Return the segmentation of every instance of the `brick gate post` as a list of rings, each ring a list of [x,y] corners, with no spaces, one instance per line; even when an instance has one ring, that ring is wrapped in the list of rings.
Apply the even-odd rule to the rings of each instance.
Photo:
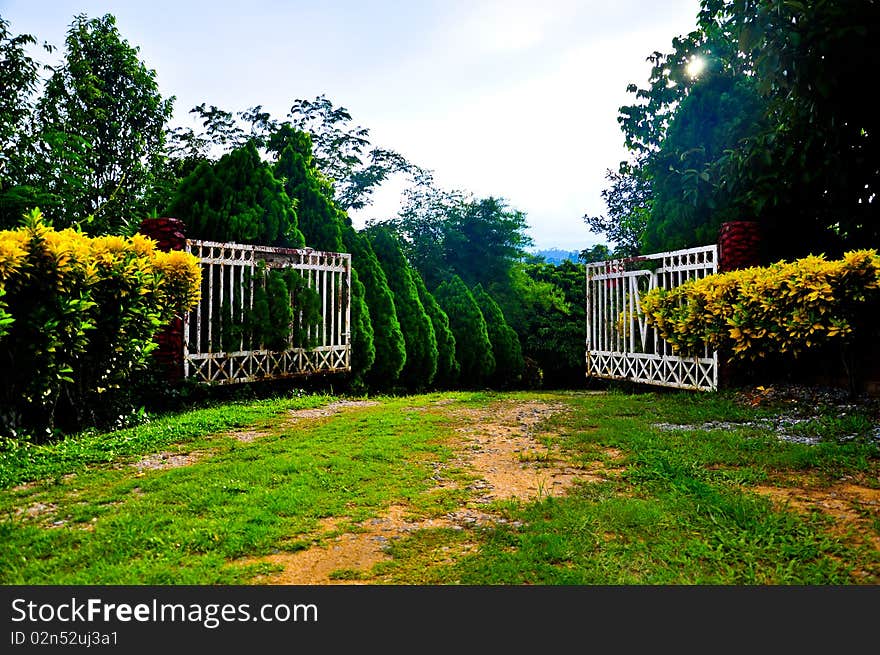
[[[183,323],[181,317],[176,317],[155,336],[159,346],[152,354],[166,374],[169,382],[179,382],[183,377]],[[139,228],[138,232],[157,241],[157,248],[163,251],[182,250],[186,249],[185,224],[177,218],[162,218],[147,218],[142,221]]]
[[[722,273],[757,266],[761,264],[761,255],[760,251],[761,239],[759,223],[752,221],[730,221],[722,224],[719,231],[718,240],[718,272]],[[724,360],[719,352],[719,388],[730,387],[736,378],[736,370]]]

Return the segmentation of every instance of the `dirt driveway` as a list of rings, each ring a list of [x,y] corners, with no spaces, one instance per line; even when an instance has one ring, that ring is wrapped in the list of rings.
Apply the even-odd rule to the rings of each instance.
[[[237,564],[266,563],[282,567],[282,571],[255,579],[255,583],[295,585],[361,583],[374,565],[388,559],[387,546],[393,540],[425,528],[443,528],[458,529],[502,522],[507,520],[490,509],[490,503],[506,499],[533,500],[541,497],[562,495],[577,480],[599,480],[607,472],[601,469],[574,468],[541,438],[540,424],[552,414],[565,411],[565,405],[536,401],[506,401],[479,408],[461,408],[441,400],[429,409],[443,412],[456,425],[452,444],[454,456],[443,463],[434,463],[435,490],[459,489],[465,484],[470,500],[456,509],[441,516],[425,518],[406,505],[392,505],[385,514],[354,525],[355,529],[340,533],[341,520],[336,518],[325,520],[317,534],[311,535],[312,547],[294,552],[279,552],[264,557],[239,560]],[[342,570],[364,574],[335,580],[330,574]],[[466,471],[468,482],[461,482],[461,475],[448,475],[452,471]]]

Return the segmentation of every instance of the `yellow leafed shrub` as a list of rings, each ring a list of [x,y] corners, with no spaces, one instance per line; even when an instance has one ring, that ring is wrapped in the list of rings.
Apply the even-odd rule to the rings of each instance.
[[[728,353],[731,359],[757,358],[773,352],[794,354],[834,339],[845,339],[852,336],[857,318],[865,313],[868,304],[880,299],[880,257],[874,249],[847,252],[841,260],[827,260],[822,256],[812,256],[793,261],[717,274],[690,281],[672,289],[653,289],[642,298],[641,306],[647,320],[680,354],[689,355],[701,352],[704,346]]]
[[[143,366],[156,345],[153,338],[162,326],[198,302],[201,275],[196,257],[184,252],[159,252],[154,241],[142,235],[89,237],[72,229],[56,230],[45,224],[38,209],[28,215],[22,228],[0,232],[0,377],[4,382],[0,396],[0,434],[15,435],[23,431],[39,436],[45,434],[56,424],[56,414],[66,407],[75,414],[83,411],[105,391],[123,384],[134,370]],[[81,417],[64,417],[67,424],[75,425]]]

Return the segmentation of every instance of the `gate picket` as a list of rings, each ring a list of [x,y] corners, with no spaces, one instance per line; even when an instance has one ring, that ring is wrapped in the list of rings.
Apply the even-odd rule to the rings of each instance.
[[[718,354],[707,349],[700,357],[681,357],[674,354],[671,347],[647,322],[641,311],[641,295],[656,287],[671,288],[691,279],[698,279],[717,272],[719,250],[715,244],[700,247],[623,259],[586,264],[586,306],[587,310],[586,343],[586,372],[588,377],[625,380],[656,385],[699,390],[716,390],[718,386]]]

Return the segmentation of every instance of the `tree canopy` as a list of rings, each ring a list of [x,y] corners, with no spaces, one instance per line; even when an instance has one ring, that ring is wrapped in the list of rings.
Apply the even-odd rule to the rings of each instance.
[[[64,58],[40,90],[38,65],[23,49],[36,40],[28,35],[11,36],[4,20],[0,42],[5,59],[2,68],[3,100],[0,106],[0,133],[5,153],[0,221],[7,225],[19,223],[21,211],[38,205],[56,226],[78,225],[94,235],[114,231],[132,232],[154,205],[154,183],[163,165],[166,121],[171,117],[173,98],[162,99],[154,72],[139,59],[138,50],[122,37],[111,14],[92,19],[80,14],[73,19],[66,36]]]
[[[366,304],[369,309],[372,324],[375,355],[373,364],[366,373],[366,381],[375,388],[388,389],[396,383],[406,362],[406,345],[400,322],[398,318],[393,295],[384,272],[369,241],[365,235],[349,228],[343,234],[346,247],[352,254],[352,265],[358,272],[358,276],[364,287]]]
[[[284,189],[283,183],[274,177],[271,166],[261,159],[254,144],[249,143],[224,155],[216,163],[202,162],[180,185],[165,213],[185,221],[189,237],[213,240],[298,247],[306,243],[298,227],[294,204]]]
[[[864,70],[872,70],[880,61],[880,5],[874,1],[835,0],[813,3],[772,0],[703,0],[693,31],[673,39],[670,53],[654,52],[647,58],[653,65],[648,87],[628,86],[636,101],[620,108],[619,120],[632,161],[622,165],[605,194],[609,216],[584,218],[593,230],[604,232],[626,254],[633,254],[635,242],[643,252],[697,245],[715,241],[720,222],[745,218],[761,223],[767,259],[791,258],[813,252],[838,253],[845,248],[876,247],[880,242],[877,191],[880,175],[877,115],[864,100]],[[704,64],[699,73],[694,62]]]

